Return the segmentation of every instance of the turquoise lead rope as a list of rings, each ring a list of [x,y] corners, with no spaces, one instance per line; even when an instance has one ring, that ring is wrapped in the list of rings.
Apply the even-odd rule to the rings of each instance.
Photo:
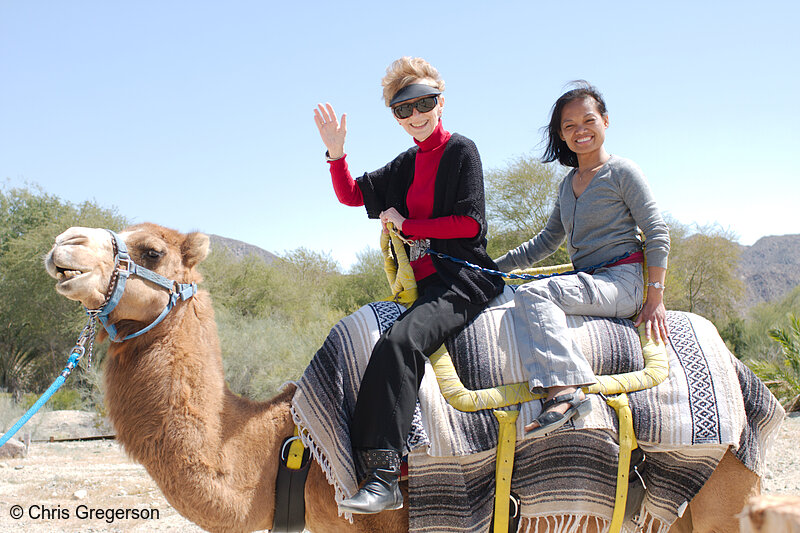
[[[51,385],[33,405],[0,439],[0,447],[2,447],[49,399],[64,383],[72,371],[78,364],[80,360],[86,351],[84,346],[88,340],[89,344],[88,350],[90,362],[95,332],[95,324],[97,312],[87,312],[89,318],[71,352],[66,365],[61,373]]]

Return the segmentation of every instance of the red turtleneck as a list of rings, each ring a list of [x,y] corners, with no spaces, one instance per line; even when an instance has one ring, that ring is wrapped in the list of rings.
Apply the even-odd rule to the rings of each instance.
[[[451,134],[444,129],[441,120],[432,134],[422,142],[416,141],[418,149],[415,159],[415,172],[413,180],[406,197],[409,214],[401,229],[403,233],[413,239],[426,239],[471,238],[478,234],[480,226],[471,216],[455,215],[430,219],[433,209],[435,178],[443,152]],[[339,201],[345,205],[354,206],[364,205],[361,191],[349,172],[345,156],[329,163],[334,189]],[[417,281],[435,272],[431,257],[427,255],[412,263]]]

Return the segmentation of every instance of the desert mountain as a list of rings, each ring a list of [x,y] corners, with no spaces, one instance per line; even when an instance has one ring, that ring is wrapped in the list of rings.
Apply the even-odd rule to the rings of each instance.
[[[791,235],[769,236],[763,237],[751,246],[742,246],[739,268],[739,273],[746,286],[746,292],[743,307],[748,308],[760,303],[774,301],[784,296],[794,288],[800,284],[800,233]]]
[[[209,234],[212,249],[225,249],[235,257],[239,259],[252,255],[262,258],[268,264],[278,259],[278,256],[257,246],[253,245],[237,240],[228,238],[213,234]]]

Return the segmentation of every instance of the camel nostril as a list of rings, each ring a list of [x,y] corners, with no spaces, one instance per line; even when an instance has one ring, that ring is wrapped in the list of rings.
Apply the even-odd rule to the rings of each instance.
[[[88,245],[91,241],[91,230],[87,228],[71,228],[55,237],[55,247],[67,245],[73,246]]]
[[[56,240],[56,246],[74,245],[72,246],[80,245],[84,245],[88,243],[87,237],[82,235],[71,235],[63,237],[59,236]]]

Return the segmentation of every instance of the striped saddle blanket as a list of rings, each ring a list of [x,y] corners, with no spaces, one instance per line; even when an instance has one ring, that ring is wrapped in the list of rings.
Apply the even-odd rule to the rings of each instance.
[[[784,417],[780,405],[758,378],[729,352],[711,322],[691,313],[669,312],[669,379],[652,389],[629,394],[637,440],[647,455],[645,502],[639,516],[645,524],[657,519],[665,532],[687,502],[699,491],[729,447],[745,466],[761,476],[765,469],[765,451]],[[410,531],[441,532],[487,531],[492,517],[498,422],[492,412],[459,413],[443,400],[430,365],[423,380],[412,430],[408,437]],[[607,527],[613,510],[618,450],[616,413],[599,397],[592,397],[593,411],[586,417],[541,438],[526,438],[521,429],[541,412],[540,400],[520,405],[512,491],[520,496],[522,517],[555,517],[557,528],[565,531],[587,516]],[[349,425],[360,382],[375,341],[405,309],[392,302],[375,302],[338,322],[299,380],[291,410],[305,442],[335,488],[337,500],[355,493],[359,477],[350,448]],[[508,310],[513,304],[513,290],[508,289],[446,346],[466,388],[477,389],[525,381]],[[574,316],[568,322],[597,374],[616,374],[643,368],[639,335],[629,320]]]

